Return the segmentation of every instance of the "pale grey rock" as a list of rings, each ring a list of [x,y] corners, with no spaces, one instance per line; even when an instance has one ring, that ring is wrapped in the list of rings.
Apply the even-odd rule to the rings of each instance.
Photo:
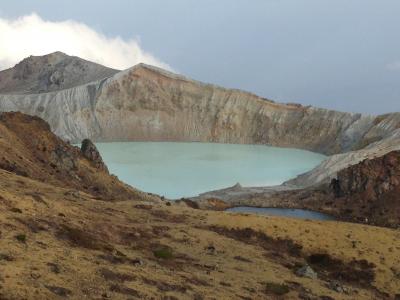
[[[295,272],[297,276],[304,277],[312,279],[317,279],[318,277],[318,275],[309,265],[305,265],[300,268],[295,271],[297,272]]]

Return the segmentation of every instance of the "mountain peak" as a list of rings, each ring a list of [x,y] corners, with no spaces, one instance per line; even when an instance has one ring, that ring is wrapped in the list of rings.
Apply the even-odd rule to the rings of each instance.
[[[119,71],[79,58],[75,56],[71,56],[59,51],[40,56],[30,56],[24,59],[12,68],[0,72],[0,93],[15,94],[40,93],[54,91],[64,89],[102,79],[113,75]]]

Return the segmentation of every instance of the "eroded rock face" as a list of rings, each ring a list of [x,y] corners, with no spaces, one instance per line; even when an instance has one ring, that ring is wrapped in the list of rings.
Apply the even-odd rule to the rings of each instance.
[[[361,221],[363,217],[365,222],[378,225],[395,227],[400,225],[400,151],[393,151],[381,157],[365,160],[358,164],[339,171],[336,179],[334,179],[330,187],[332,194],[334,195],[333,204],[340,208],[343,214],[353,215]]]
[[[0,72],[0,101],[0,111],[19,111],[44,118],[50,125],[52,130],[63,139],[76,143],[88,138],[94,141],[191,141],[233,143],[264,144],[276,146],[300,148],[330,155],[335,154],[314,170],[289,183],[293,186],[310,186],[333,179],[338,171],[363,160],[395,150],[400,150],[400,112],[376,117],[358,114],[345,113],[294,104],[281,104],[243,91],[228,89],[195,81],[157,68],[141,64],[122,72],[110,71],[92,72],[98,68],[86,63],[79,67],[81,61],[64,55],[54,54],[49,57],[35,58],[36,64],[21,62],[25,69],[22,75],[16,79],[8,75],[19,71],[19,65],[12,69]],[[42,73],[49,75],[50,84],[44,93],[31,92],[36,90]],[[51,65],[51,72],[48,74],[46,60],[54,59],[59,62]],[[31,83],[33,87],[24,91],[24,87]],[[65,74],[70,65],[74,72]],[[67,84],[64,78],[73,78]]]
[[[82,154],[89,160],[94,164],[97,169],[104,171],[108,173],[108,169],[104,162],[103,161],[101,156],[97,148],[90,139],[86,139],[82,141],[81,150]]]
[[[400,151],[394,151],[380,158],[371,160],[366,160],[352,167],[340,171],[336,179],[338,192],[336,196],[350,196],[356,193],[365,193],[368,198],[373,199],[377,199],[384,194],[394,190],[400,186]]]

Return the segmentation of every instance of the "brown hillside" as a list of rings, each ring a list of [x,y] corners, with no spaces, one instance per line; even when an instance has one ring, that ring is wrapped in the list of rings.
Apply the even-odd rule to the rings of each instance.
[[[139,192],[121,182],[115,177],[108,174],[107,168],[104,168],[95,161],[90,160],[81,152],[79,148],[71,145],[63,141],[50,131],[49,125],[40,118],[31,116],[16,112],[17,113],[2,113],[0,116],[0,168],[19,175],[60,187],[66,187],[91,194],[97,197],[109,200],[122,200],[129,199],[133,197],[148,197],[143,193]]]

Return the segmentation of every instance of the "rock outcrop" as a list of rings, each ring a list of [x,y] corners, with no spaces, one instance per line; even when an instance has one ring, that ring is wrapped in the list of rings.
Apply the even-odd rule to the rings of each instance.
[[[87,139],[83,139],[81,147],[81,151],[84,157],[85,157],[93,163],[97,169],[104,171],[108,173],[108,169],[103,160],[99,152],[96,147],[91,140]]]
[[[333,204],[345,218],[354,219],[377,225],[393,227],[400,227],[400,151],[393,151],[381,157],[365,160],[358,164],[342,170],[338,172],[337,178],[333,179],[329,187],[329,191],[333,196]]]
[[[400,151],[393,151],[382,157],[370,160],[366,160],[358,164],[340,171],[337,176],[337,178],[332,180],[332,187],[335,191],[335,197],[345,197],[352,196],[355,194],[365,194],[365,201],[375,200],[382,196],[383,194],[392,192],[400,187]]]

